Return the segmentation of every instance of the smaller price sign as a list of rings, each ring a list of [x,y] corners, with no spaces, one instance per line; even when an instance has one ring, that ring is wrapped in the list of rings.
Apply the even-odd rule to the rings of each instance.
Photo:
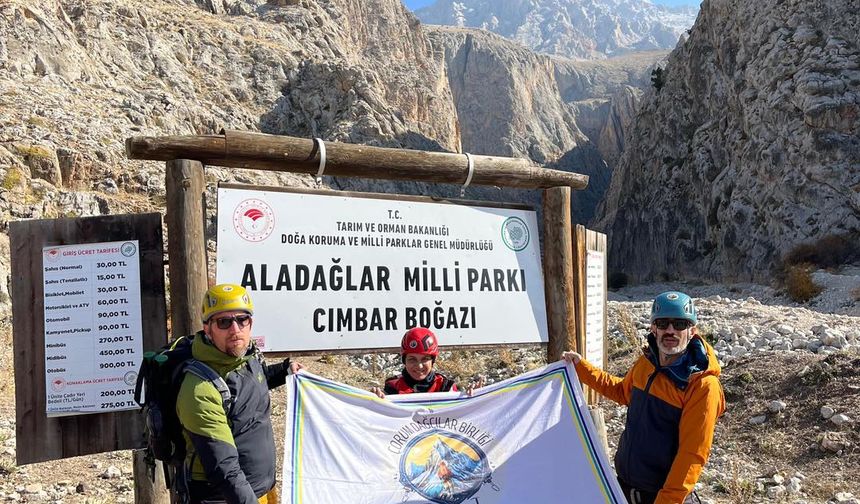
[[[137,368],[142,356],[142,341],[139,248],[137,240],[43,248],[45,326],[45,342],[47,415],[55,416],[126,410],[138,407],[132,398],[137,376]]]

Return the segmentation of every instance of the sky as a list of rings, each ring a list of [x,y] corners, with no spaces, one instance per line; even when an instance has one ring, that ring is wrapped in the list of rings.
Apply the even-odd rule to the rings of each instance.
[[[686,5],[697,6],[700,2],[700,0],[651,0],[652,3],[670,6]],[[409,8],[413,10],[429,5],[435,2],[435,0],[403,0],[403,3]]]

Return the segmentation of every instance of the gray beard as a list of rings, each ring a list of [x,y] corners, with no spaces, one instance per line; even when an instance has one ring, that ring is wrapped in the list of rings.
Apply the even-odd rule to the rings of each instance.
[[[243,348],[235,347],[226,352],[229,355],[237,358],[242,357],[246,354],[249,347],[250,346],[246,346]]]
[[[673,349],[667,349],[663,346],[661,344],[658,339],[657,346],[660,353],[666,356],[674,356],[682,354],[686,351],[689,344],[689,339],[687,345],[674,347]],[[683,338],[677,338],[680,340]]]

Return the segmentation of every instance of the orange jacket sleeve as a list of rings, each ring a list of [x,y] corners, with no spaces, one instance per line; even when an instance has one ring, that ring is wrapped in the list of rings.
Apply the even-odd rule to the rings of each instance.
[[[722,389],[716,376],[706,376],[691,383],[688,393],[689,398],[683,408],[679,428],[679,448],[663,487],[658,494],[654,504],[681,504],[687,496],[692,492],[710,452],[716,423],[726,406]]]
[[[632,379],[633,367],[623,379],[612,375],[596,367],[582,358],[575,367],[579,380],[600,394],[622,405],[628,405],[630,401],[632,385]]]

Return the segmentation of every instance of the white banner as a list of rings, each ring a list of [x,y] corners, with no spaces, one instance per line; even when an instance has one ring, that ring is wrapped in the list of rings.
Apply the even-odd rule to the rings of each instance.
[[[378,399],[374,394],[302,372],[288,378],[282,504],[388,504],[392,503],[497,504],[626,503],[597,436],[573,368],[557,362],[550,366],[478,390],[472,398],[456,393],[410,394]]]
[[[239,283],[250,290],[255,309],[254,336],[265,351],[303,351],[396,347],[404,331],[418,325],[436,330],[442,345],[537,343],[547,342],[546,312],[536,216],[534,211],[373,197],[219,188],[217,282]]]

